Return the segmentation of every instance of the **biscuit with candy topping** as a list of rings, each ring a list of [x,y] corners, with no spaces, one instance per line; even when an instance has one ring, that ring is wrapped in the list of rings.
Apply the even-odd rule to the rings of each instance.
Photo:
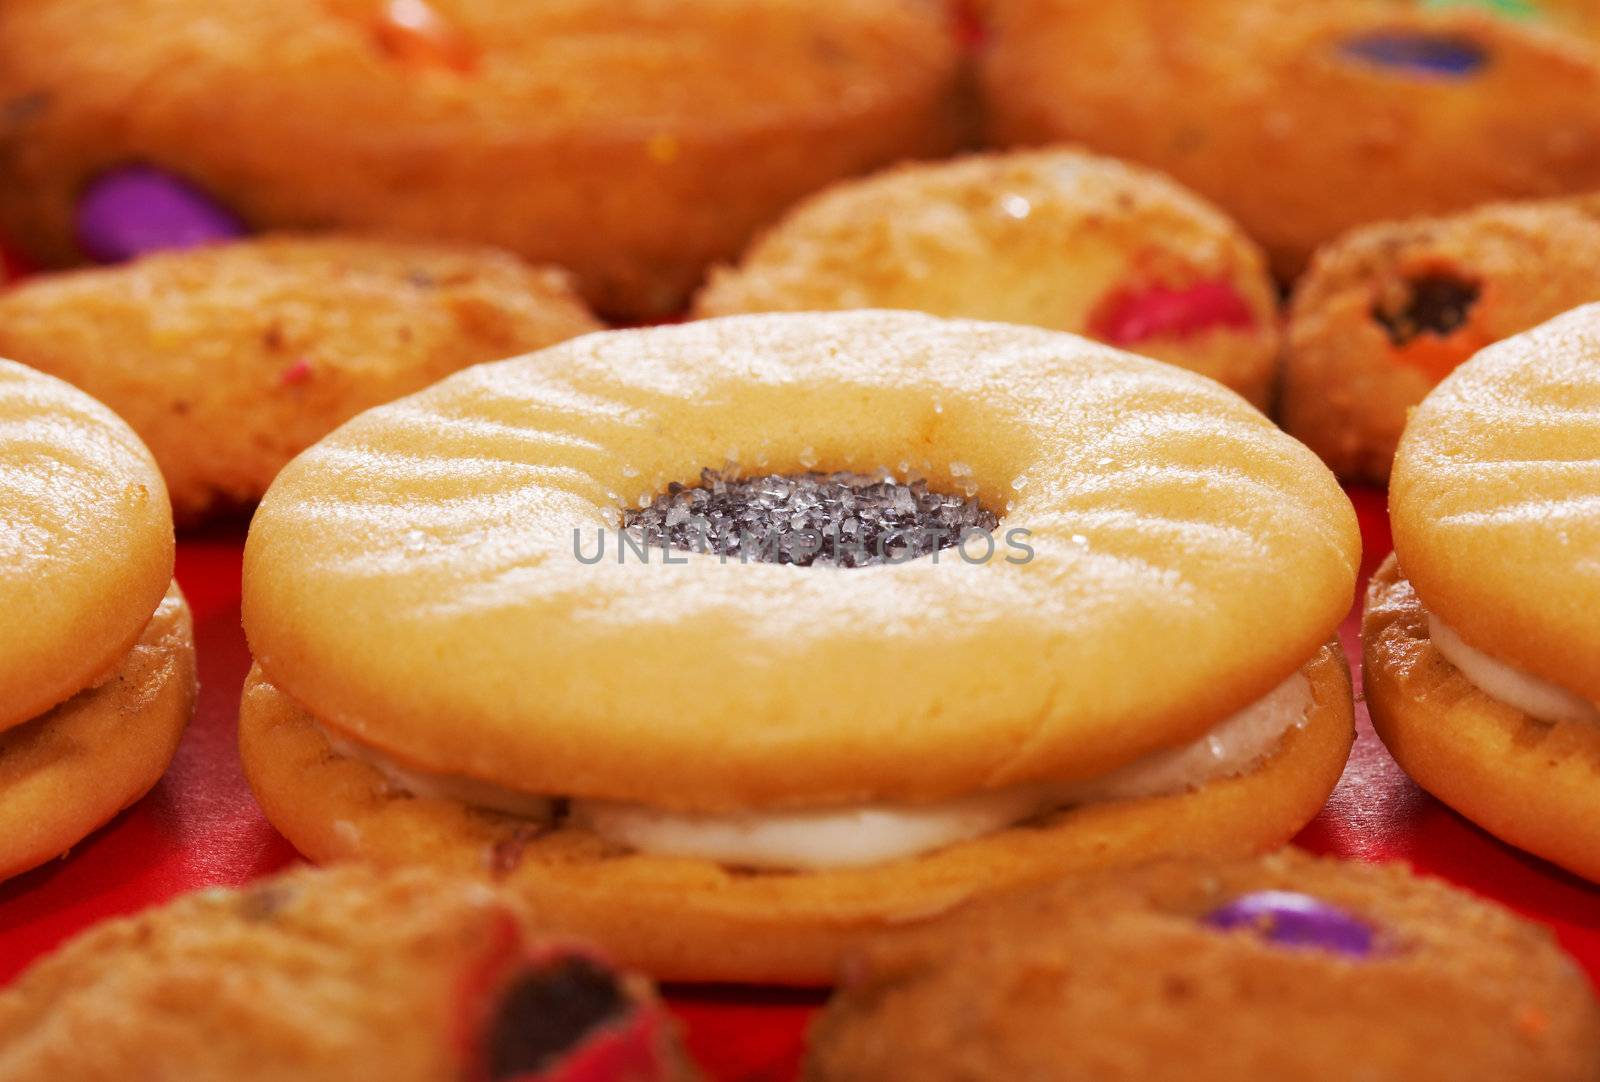
[[[1289,278],[1301,272],[1315,248],[1364,223],[1460,211],[1488,201],[1584,193],[1600,186],[1600,48],[1594,40],[1455,6],[1426,10],[1374,0],[1309,4],[1295,0],[989,0],[990,33],[983,57],[983,89],[990,137],[1001,146],[1070,142],[1158,168],[1220,206],[1266,249],[1278,274]]]
[[[1600,300],[1600,198],[1493,204],[1455,217],[1379,224],[1355,232],[1320,251],[1296,289],[1289,319],[1281,412],[1287,430],[1317,451],[1342,478],[1386,484],[1395,450],[1409,413],[1436,384],[1485,345],[1529,329],[1578,305]]]
[[[587,946],[542,934],[513,899],[474,880],[415,869],[389,874],[349,869],[295,871],[242,888],[204,890],[138,915],[100,924],[37,963],[0,995],[0,1074],[12,1082],[124,1080],[128,1078],[229,1079],[238,1082],[443,1082],[689,1082],[693,1078],[665,1009],[643,978],[617,970]]]
[[[847,964],[841,990],[811,1030],[806,1082],[886,1082],[910,1077],[932,1082],[1024,1078],[1039,1082],[1234,1082],[1238,1079],[1391,1082],[1591,1082],[1600,1059],[1600,1007],[1583,972],[1546,930],[1473,896],[1395,866],[1369,867],[1283,851],[1254,862],[1164,862],[1129,872],[1071,879],[965,912],[935,933],[890,938]]]
[[[679,311],[710,263],[734,257],[751,235],[803,195],[842,177],[956,147],[964,126],[956,45],[942,5],[915,0],[548,0],[533,4],[488,0],[55,0],[0,8],[0,228],[36,260],[53,266],[236,235],[240,229],[350,229],[500,247],[572,270],[587,301],[609,316],[642,320]]]
[[[828,189],[798,206],[756,242],[736,267],[715,272],[695,304],[703,317],[760,311],[889,308],[1047,327],[1085,335],[1209,375],[1265,408],[1274,386],[1279,346],[1276,292],[1259,249],[1219,211],[1165,178],[1145,170],[1071,149],[975,156],[942,164],[908,166]]]
[[[489,249],[386,242],[344,237],[279,236],[148,256],[125,266],[38,277],[0,295],[0,353],[55,375],[101,399],[122,415],[149,446],[161,468],[180,524],[252,506],[285,462],[357,412],[416,390],[469,365],[541,348],[600,327],[574,293],[569,278],[553,268],[534,268],[505,253]]]

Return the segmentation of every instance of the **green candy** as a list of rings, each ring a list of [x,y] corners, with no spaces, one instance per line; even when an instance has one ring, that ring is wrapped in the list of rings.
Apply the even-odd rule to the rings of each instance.
[[[1440,9],[1466,7],[1478,7],[1500,16],[1516,19],[1526,20],[1539,18],[1540,13],[1538,7],[1530,0],[1422,0],[1422,7],[1429,9]]]

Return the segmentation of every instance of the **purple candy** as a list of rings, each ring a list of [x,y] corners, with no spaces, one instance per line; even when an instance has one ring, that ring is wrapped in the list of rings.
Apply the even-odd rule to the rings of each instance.
[[[192,247],[240,237],[248,231],[239,217],[189,181],[148,165],[138,164],[115,167],[96,176],[81,193],[76,210],[76,236],[79,247],[90,259],[105,263],[121,262],[152,251]]]
[[[1316,948],[1357,957],[1370,955],[1374,948],[1374,934],[1371,927],[1344,911],[1314,897],[1296,892],[1268,890],[1246,894],[1208,914],[1204,922],[1219,929],[1247,928],[1269,942],[1280,946]]]

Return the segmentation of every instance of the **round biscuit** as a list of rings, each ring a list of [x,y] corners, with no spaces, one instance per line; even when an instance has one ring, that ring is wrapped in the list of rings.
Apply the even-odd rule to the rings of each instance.
[[[0,561],[0,731],[24,722],[72,696],[115,669],[141,634],[172,580],[175,553],[171,508],[156,462],[131,429],[103,405],[64,382],[0,358]]]
[[[711,811],[789,804],[933,800],[1026,781],[1094,776],[1157,748],[1188,741],[1273,688],[1317,653],[1349,608],[1360,546],[1352,506],[1323,465],[1239,397],[1198,375],[1047,330],[944,320],[908,313],[764,314],[589,336],[516,360],[477,367],[355,419],[290,463],[260,505],[246,545],[243,616],[254,656],[273,682],[337,730],[422,770],[470,776],[516,789]],[[993,559],[925,559],[849,570],[808,568],[682,553],[587,562],[596,531],[617,531],[623,508],[730,457],[777,472],[900,463],[951,492],[967,486],[1002,515],[998,531],[1027,530],[1032,559],[998,541]]]

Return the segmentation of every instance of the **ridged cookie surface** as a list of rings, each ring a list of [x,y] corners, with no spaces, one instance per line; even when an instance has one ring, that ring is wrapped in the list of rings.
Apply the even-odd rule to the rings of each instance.
[[[1273,687],[1317,652],[1348,608],[1360,546],[1353,511],[1326,468],[1239,397],[1195,374],[1052,332],[895,312],[750,316],[587,337],[517,360],[473,368],[412,397],[361,415],[288,465],[263,502],[247,540],[243,616],[253,652],[269,679],[333,727],[427,770],[466,774],[528,792],[596,796],[708,811],[765,804],[934,799],[1032,779],[1088,776],[1196,735]],[[779,471],[904,465],[947,491],[967,486],[1001,515],[1000,532],[1025,528],[1033,559],[929,559],[843,571],[678,554],[672,563],[615,560],[620,509],[730,459]],[[578,557],[592,553],[598,531],[611,531],[611,556],[593,564]]]
[[[171,582],[174,557],[172,517],[166,490],[153,458],[131,429],[103,405],[60,381],[10,361],[0,360],[0,524],[0,666],[0,730],[41,714],[109,673],[138,638]]]
[[[1397,453],[1390,491],[1390,511],[1398,560],[1425,607],[1476,649],[1594,701],[1600,701],[1600,499],[1600,305],[1588,305],[1482,351],[1437,387],[1413,414]]]

